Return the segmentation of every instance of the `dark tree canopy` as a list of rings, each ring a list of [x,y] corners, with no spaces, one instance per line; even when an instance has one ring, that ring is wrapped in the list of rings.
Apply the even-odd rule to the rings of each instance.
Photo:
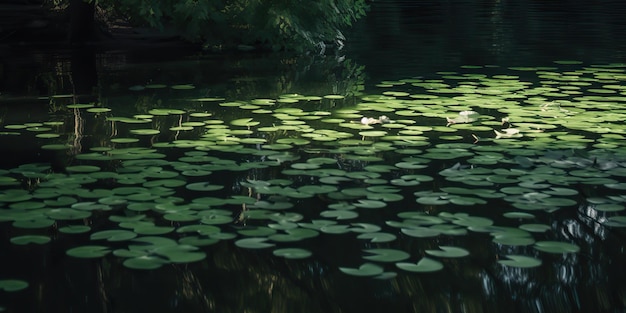
[[[323,49],[326,44],[340,44],[343,37],[341,31],[365,14],[367,7],[365,0],[318,0],[314,1],[296,0],[90,0],[104,16],[122,18],[136,26],[149,26],[163,30],[173,30],[188,40],[204,44],[208,48],[215,48],[239,46],[277,50],[282,49],[305,50],[317,48]],[[80,0],[49,0],[58,4],[69,3],[70,7]]]

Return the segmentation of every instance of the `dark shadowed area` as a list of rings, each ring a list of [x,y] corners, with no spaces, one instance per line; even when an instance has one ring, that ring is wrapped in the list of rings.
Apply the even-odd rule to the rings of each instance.
[[[0,312],[530,312],[624,312],[626,308],[626,214],[626,8],[621,1],[372,1],[367,15],[341,34],[345,39],[308,53],[231,50],[217,52],[144,29],[119,29],[96,42],[73,45],[58,25],[69,22],[56,15],[17,2],[0,5],[0,194]]]

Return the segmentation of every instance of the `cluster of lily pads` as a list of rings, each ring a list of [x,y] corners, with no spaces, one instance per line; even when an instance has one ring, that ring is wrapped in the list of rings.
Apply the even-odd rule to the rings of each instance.
[[[115,110],[90,104],[69,104],[68,115],[80,111],[86,123],[104,121],[111,137],[97,138],[101,144],[79,154],[60,172],[47,163],[26,164],[0,171],[0,221],[22,231],[9,240],[16,245],[45,244],[62,236],[88,235],[89,241],[68,250],[67,255],[79,258],[99,258],[112,254],[130,269],[155,269],[167,264],[200,261],[207,257],[206,246],[229,240],[242,249],[272,249],[274,256],[297,260],[313,256],[302,242],[319,236],[350,235],[363,247],[363,264],[338,268],[346,274],[390,279],[397,274],[387,264],[406,272],[432,272],[445,268],[440,259],[467,257],[471,251],[461,246],[443,245],[422,251],[399,250],[397,241],[462,236],[470,232],[489,233],[496,247],[533,247],[534,254],[508,254],[498,264],[514,267],[540,267],[542,253],[577,253],[581,248],[575,243],[561,240],[537,215],[564,209],[590,208],[597,212],[597,221],[607,227],[626,227],[625,202],[626,151],[625,143],[626,65],[618,64],[582,66],[574,62],[561,62],[554,67],[511,67],[503,75],[498,68],[468,67],[456,72],[440,72],[436,78],[411,78],[377,84],[379,93],[361,94],[353,106],[340,95],[314,96],[287,94],[274,99],[230,101],[220,98],[192,98],[181,107],[157,108],[128,117],[114,115]],[[60,121],[38,121],[29,123],[4,125],[4,136],[32,134],[45,142],[40,148],[57,152],[75,148]],[[493,219],[480,214],[485,206],[517,226],[496,225]],[[132,86],[132,92],[145,92],[166,85]],[[3,281],[4,289],[21,287],[14,281]],[[170,86],[182,92],[195,88],[191,85]],[[303,210],[307,202],[316,204],[320,210]],[[48,235],[51,228],[59,232],[58,237]],[[587,193],[589,187],[602,193]]]

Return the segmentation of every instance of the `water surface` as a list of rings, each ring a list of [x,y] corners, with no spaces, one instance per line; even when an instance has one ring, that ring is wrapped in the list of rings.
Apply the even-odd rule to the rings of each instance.
[[[100,166],[100,171],[131,175],[78,183],[61,193],[79,202],[99,201],[111,206],[109,210],[93,210],[84,218],[50,218],[55,224],[36,228],[15,227],[14,201],[3,201],[4,221],[1,223],[4,266],[0,279],[21,279],[30,285],[19,292],[0,292],[0,304],[10,312],[623,312],[626,300],[624,277],[624,228],[607,225],[611,217],[622,216],[624,159],[622,106],[624,97],[625,9],[616,1],[381,1],[372,3],[372,12],[346,34],[345,48],[324,55],[237,54],[226,56],[164,51],[48,51],[14,46],[2,65],[3,176],[20,178],[19,185],[3,186],[4,192],[24,188],[32,192],[58,186],[38,186],[57,177],[41,176],[38,171],[86,179],[76,165]],[[238,236],[198,248],[207,255],[201,261],[168,264],[154,270],[137,270],[124,265],[125,257],[108,254],[104,258],[82,259],[68,256],[65,251],[86,244],[104,245],[113,250],[128,248],[129,241],[90,241],[91,233],[123,227],[109,216],[145,216],[157,226],[178,228],[200,223],[163,218],[165,209],[128,209],[128,204],[110,203],[75,192],[146,185],[174,172],[184,183],[159,196],[164,202],[191,204],[195,198],[213,197],[230,200],[233,195],[293,206],[283,209],[250,206],[250,201],[206,204],[206,209],[227,210],[232,221],[218,225],[220,233]],[[345,200],[326,192],[312,193],[310,198],[264,191],[263,186],[252,183],[286,179],[292,187],[318,186],[321,177],[307,173],[307,160],[318,158],[322,168],[351,173],[350,182],[320,185],[344,190]],[[320,235],[292,243],[274,241],[277,246],[265,249],[241,249],[235,242],[255,236],[245,232],[281,222],[301,223],[300,228],[315,229]],[[333,117],[358,125],[361,118],[389,115],[394,121],[413,120],[411,136],[425,136],[423,145],[414,137],[399,141],[321,121]],[[364,249],[385,248],[404,251],[411,257],[401,262],[417,262],[425,257],[441,262],[445,269],[424,274],[402,270],[393,262],[364,260]],[[399,214],[413,212],[440,219],[453,228],[431,237],[426,232],[416,237],[413,227],[397,224],[414,218]],[[494,241],[494,231],[477,225],[486,221],[501,227],[515,228],[525,224],[543,225],[530,232],[532,241]],[[120,156],[100,161],[85,156],[108,155],[102,148],[156,148],[143,163]],[[284,148],[267,147],[252,140],[237,150],[224,143],[228,136],[268,140],[267,146],[281,139],[305,138],[311,143]],[[546,141],[522,125],[529,122],[505,106],[520,107],[546,119],[542,124],[555,126],[545,130]],[[489,198],[483,195],[518,185],[514,178],[522,175],[529,180],[523,192],[530,204],[511,201],[516,195]],[[424,182],[400,187],[400,201],[374,187],[398,188],[389,183],[403,175],[418,175]],[[354,269],[367,262],[381,267],[389,274],[380,278],[355,277],[340,269]],[[312,140],[304,126],[346,133],[346,140],[355,140],[336,145],[337,140]],[[397,238],[387,243],[356,239],[362,229],[375,225]],[[507,126],[499,120],[510,116],[513,127],[526,131],[521,139],[496,140],[492,129],[500,130]],[[518,268],[499,263],[506,255],[525,255],[541,261],[540,267]],[[549,253],[536,248],[536,241],[567,242],[579,248],[579,252]],[[149,114],[160,107],[184,112],[152,116],[147,124],[115,122],[115,118]],[[211,173],[204,176],[183,175],[190,157],[210,157],[199,163],[210,167]],[[313,255],[304,259],[288,259],[272,255],[275,248],[301,247]],[[437,257],[426,252],[453,245],[468,251],[470,255],[460,258]],[[51,238],[45,245],[14,245],[10,238],[32,234]],[[36,130],[6,128],[7,125],[42,123],[56,138],[37,137]],[[476,123],[445,125],[463,111],[474,110],[481,115]],[[451,191],[442,198],[456,198],[453,202],[434,204],[417,192]],[[333,219],[341,211],[328,206],[345,203],[362,205],[352,209],[358,217]],[[304,228],[319,219],[358,229],[342,233],[341,228]],[[184,186],[205,182],[225,187],[214,191],[194,191]],[[551,188],[560,188],[551,207],[537,195]],[[394,92],[396,99],[405,103],[364,106]],[[67,226],[90,226],[89,232],[70,235],[59,230]],[[99,112],[66,105],[92,103],[112,110]],[[277,163],[273,151],[301,158]],[[395,134],[399,130],[372,123],[372,130]],[[478,98],[467,98],[469,87],[488,91]],[[197,150],[197,144],[188,143],[204,137],[212,146]],[[504,100],[489,88],[505,86],[508,95]],[[158,135],[142,135],[132,130],[157,128]],[[178,129],[185,122],[202,122],[190,131]],[[384,207],[376,209],[377,202],[358,202],[382,196]],[[279,131],[259,131],[258,127],[291,126]],[[512,218],[503,215],[517,211],[533,216]],[[263,212],[283,214],[278,220],[266,219]],[[220,121],[235,134],[219,134]],[[174,231],[162,237],[179,240],[183,235]],[[480,178],[487,173],[498,176],[499,182]],[[476,193],[465,194],[454,188],[475,188]],[[114,138],[138,139],[137,142],[119,143]],[[70,207],[46,202],[46,209]],[[451,173],[461,173],[465,179],[450,180]],[[285,115],[250,112],[268,109]],[[64,145],[62,149],[42,149],[45,145]],[[532,175],[553,175],[533,182]],[[412,225],[431,227],[440,221]],[[590,117],[580,122],[574,112]],[[209,117],[192,116],[191,113],[208,113]],[[241,120],[251,117],[259,126]],[[591,101],[590,105],[582,110],[581,103]]]

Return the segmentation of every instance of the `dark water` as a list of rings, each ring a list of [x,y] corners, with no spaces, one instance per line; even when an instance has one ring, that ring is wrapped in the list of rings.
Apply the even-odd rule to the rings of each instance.
[[[359,24],[349,36],[347,50],[356,61],[366,65],[368,73],[376,78],[392,79],[416,76],[435,71],[452,70],[462,65],[485,65],[490,64],[502,66],[546,65],[556,60],[585,60],[588,64],[624,61],[626,45],[623,35],[626,31],[626,23],[623,18],[626,14],[626,9],[620,1],[386,1],[378,1],[373,4],[373,10],[364,23]]]
[[[486,234],[427,240],[404,240],[395,246],[411,252],[439,245],[455,245],[469,248],[472,257],[446,262],[444,271],[414,275],[404,273],[389,281],[355,277],[339,272],[338,267],[359,265],[362,249],[374,247],[343,236],[320,236],[306,244],[315,257],[304,260],[287,260],[272,256],[271,252],[237,248],[230,240],[208,247],[206,261],[167,266],[151,271],[129,270],[114,256],[89,261],[67,257],[64,250],[88,239],[88,235],[61,236],[52,229],[45,231],[56,239],[42,247],[12,245],[7,240],[21,232],[6,223],[1,224],[3,266],[0,277],[20,277],[31,284],[26,290],[12,293],[0,292],[0,305],[13,312],[624,312],[626,305],[624,231],[606,228],[572,210],[540,215],[541,221],[551,226],[557,238],[571,238],[584,245],[580,253],[544,255],[542,267],[527,269],[503,267],[493,263],[506,254],[520,251],[507,247],[494,248]],[[72,134],[76,116],[64,109],[65,104],[96,101],[128,116],[162,105],[176,106],[182,95],[172,90],[139,93],[128,91],[131,86],[151,84],[193,84],[196,88],[184,97],[223,97],[230,101],[277,97],[289,93],[324,95],[356,93],[382,81],[414,77],[434,77],[436,72],[457,70],[465,65],[495,65],[506,71],[507,66],[547,66],[558,60],[576,60],[589,64],[625,62],[626,57],[626,7],[618,1],[374,1],[370,15],[346,33],[345,49],[323,55],[294,56],[290,54],[209,56],[170,48],[121,51],[94,49],[50,51],[20,46],[4,46],[1,68],[0,103],[3,125],[24,123],[34,120],[63,120]],[[73,161],[73,155],[39,150],[42,141],[31,136],[32,142],[19,137],[2,137],[3,167],[7,169],[29,162],[48,162],[58,169]],[[110,136],[112,131],[102,119],[89,118],[77,149],[84,151]],[[317,203],[302,203],[304,212],[315,212]],[[107,227],[105,217],[100,221],[93,217],[93,226]],[[209,103],[198,110],[214,111]],[[375,220],[382,217],[372,214],[363,219]],[[479,214],[491,215],[484,207]]]

